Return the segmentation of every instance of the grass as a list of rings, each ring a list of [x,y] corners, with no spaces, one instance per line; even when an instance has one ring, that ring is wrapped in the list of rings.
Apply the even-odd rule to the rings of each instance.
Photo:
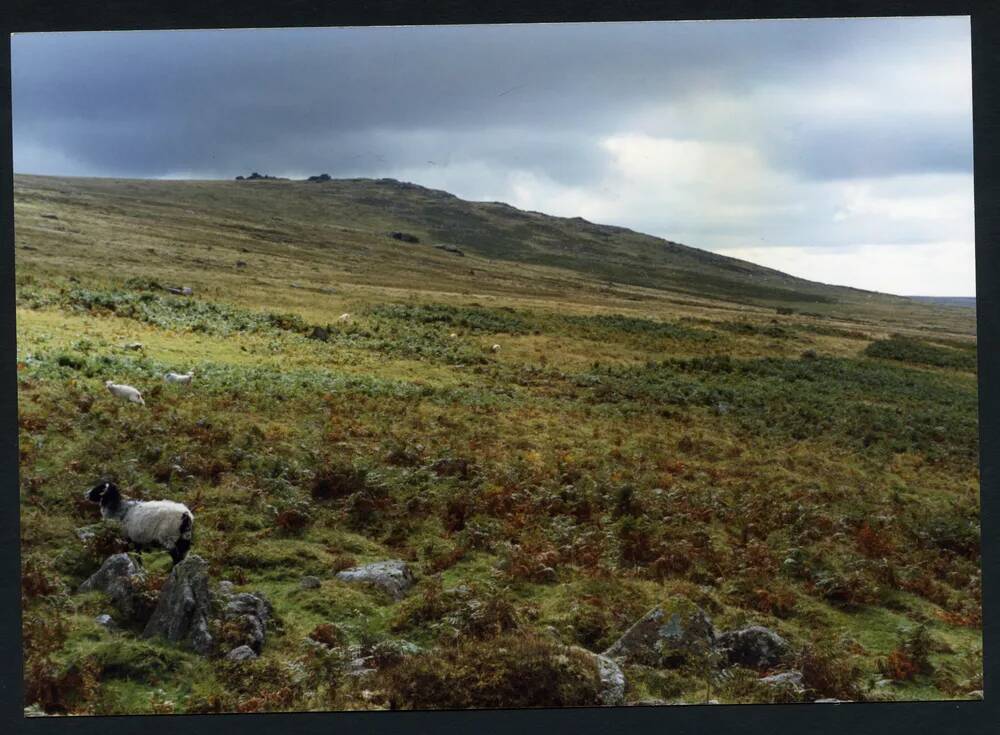
[[[786,636],[818,692],[864,699],[962,698],[981,685],[978,447],[974,319],[962,312],[763,276],[764,291],[748,289],[736,264],[611,228],[538,216],[384,183],[205,182],[153,183],[17,177],[16,217],[18,249],[18,378],[25,639],[29,699],[51,712],[121,713],[591,704],[596,696],[588,671],[566,646],[601,651],[658,602],[688,600],[705,609],[719,628],[762,623]],[[278,618],[259,661],[244,669],[93,623],[110,606],[101,595],[71,592],[99,565],[114,538],[83,544],[75,529],[96,522],[96,508],[78,501],[83,489],[110,474],[132,495],[185,501],[198,516],[194,552],[207,559],[212,577],[267,594]],[[724,702],[772,701],[778,696],[741,671],[715,681],[696,670],[628,666],[626,700],[703,701],[710,690]],[[334,579],[338,568],[388,558],[406,559],[418,581],[404,600]],[[930,634],[929,668],[889,687],[876,687],[888,660],[900,663],[907,631],[922,624]],[[116,402],[103,386],[110,378],[142,389],[147,407]],[[577,232],[580,252],[554,268],[553,241]],[[633,266],[655,246],[676,259],[640,275]],[[360,655],[379,662],[373,674],[349,676],[350,661]],[[167,385],[162,373],[194,369],[192,386]],[[460,259],[429,246],[438,240],[458,244],[468,255]],[[402,244],[385,236],[391,229],[413,232],[422,243]],[[513,684],[534,678],[543,683],[532,700]],[[148,569],[165,573],[166,555],[147,554]],[[162,285],[191,285],[193,297],[170,296]],[[319,589],[301,588],[305,575],[320,577]],[[328,330],[327,340],[310,339],[314,326]]]

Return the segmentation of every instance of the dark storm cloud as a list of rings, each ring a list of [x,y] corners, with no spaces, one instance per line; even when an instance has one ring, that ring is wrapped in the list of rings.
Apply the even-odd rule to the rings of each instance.
[[[771,79],[807,89],[855,58],[863,69],[868,55],[917,48],[954,20],[839,22],[808,21],[287,30],[200,32],[56,34],[14,38],[14,116],[16,141],[78,162],[80,171],[153,177],[183,170],[194,175],[231,175],[253,165],[284,173],[331,169],[360,175],[447,157],[447,140],[455,134],[465,138],[451,156],[546,170],[554,180],[597,176],[607,161],[580,137],[598,137],[621,128],[632,111],[659,104],[677,106],[704,92],[742,94]],[[834,119],[803,127],[774,158],[811,176],[868,175],[873,160],[883,172],[918,168],[968,170],[966,129],[930,126],[899,116],[867,130],[840,131]],[[908,132],[901,152],[891,150],[904,128]],[[427,150],[404,149],[403,140],[427,144]]]

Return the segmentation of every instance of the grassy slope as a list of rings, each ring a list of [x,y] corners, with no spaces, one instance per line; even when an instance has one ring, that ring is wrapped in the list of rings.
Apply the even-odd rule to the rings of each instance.
[[[36,680],[82,670],[104,674],[99,684],[77,676],[71,710],[116,712],[380,706],[359,687],[312,669],[306,684],[273,683],[284,699],[243,697],[225,668],[168,647],[98,630],[90,619],[108,606],[98,597],[60,596],[54,587],[76,584],[100,559],[88,557],[72,530],[93,520],[93,510],[70,501],[98,475],[111,471],[135,492],[174,497],[195,507],[199,525],[196,546],[217,576],[270,594],[283,624],[272,635],[263,662],[310,661],[301,639],[319,623],[337,623],[354,643],[401,636],[434,650],[453,636],[491,638],[459,610],[442,611],[438,588],[462,584],[505,625],[540,632],[553,625],[561,639],[599,650],[656,601],[683,593],[707,607],[720,627],[755,621],[776,627],[804,651],[835,647],[869,686],[905,627],[924,622],[932,632],[934,671],[863,696],[887,698],[959,697],[974,686],[979,653],[978,496],[974,322],[971,312],[815,284],[625,231],[480,204],[392,182],[147,182],[18,177],[15,181],[24,553],[31,578],[41,580],[26,598],[28,627],[64,620],[66,640],[37,652]],[[422,577],[409,602],[397,603],[331,579],[343,563],[407,557]],[[629,699],[703,697],[703,682],[689,673],[631,671]],[[101,386],[110,377],[144,389],[147,410],[114,403]],[[160,384],[163,370],[193,368],[199,376],[190,390]],[[454,477],[431,468],[440,457],[468,458],[474,470]],[[148,280],[194,287],[193,300],[152,291]],[[295,511],[308,519],[302,530],[275,528],[274,515]],[[313,490],[331,477],[345,489],[338,497],[317,500]],[[385,233],[399,228],[422,237],[417,246],[390,240]],[[327,343],[306,338],[309,326],[335,324]],[[320,590],[298,589],[305,573],[324,578]],[[440,252],[432,243],[455,243],[467,257]],[[540,568],[555,567],[560,582],[545,584]],[[127,663],[154,654],[154,670]],[[722,699],[760,699],[730,688]]]

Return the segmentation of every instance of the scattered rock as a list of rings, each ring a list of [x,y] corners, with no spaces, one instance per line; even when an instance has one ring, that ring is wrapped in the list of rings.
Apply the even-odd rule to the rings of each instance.
[[[227,621],[237,621],[242,624],[245,637],[245,642],[254,652],[258,653],[262,650],[266,637],[266,626],[273,616],[273,609],[270,603],[261,592],[253,593],[236,593],[226,596],[222,596],[223,607],[222,614]]]
[[[727,415],[731,410],[731,406],[727,403],[721,402],[715,405],[717,415]]]
[[[235,264],[237,268],[244,268],[247,266],[247,262],[242,260],[238,260]]]
[[[304,576],[300,581],[300,587],[303,589],[315,589],[320,588],[321,582],[319,578],[314,576]]]
[[[409,243],[419,243],[420,241],[417,236],[408,233],[397,231],[388,233],[390,237],[396,240]]]
[[[186,642],[198,653],[206,655],[212,650],[213,639],[209,631],[208,621],[212,610],[212,603],[207,572],[207,562],[199,556],[191,554],[173,568],[161,591],[157,605],[143,632],[143,637],[161,636],[172,642]]]
[[[92,525],[76,528],[75,533],[79,539],[81,541],[85,543],[96,537],[97,529],[100,528],[101,524],[90,524]]]
[[[115,630],[117,627],[111,615],[104,613],[106,614],[101,614],[95,617],[95,622],[106,630],[111,631]]]
[[[257,653],[252,648],[247,645],[241,645],[231,650],[226,656],[227,660],[235,662],[241,662],[258,658]]]
[[[131,343],[127,343],[123,345],[124,349],[132,351],[139,351],[144,349],[144,345],[139,342],[133,342]]]
[[[569,646],[570,650],[587,655],[593,660],[601,683],[600,699],[603,706],[622,706],[624,702],[624,697],[626,685],[626,679],[621,667],[613,660],[604,654],[597,654],[578,646]]]
[[[624,704],[624,696],[626,685],[626,680],[621,668],[613,660],[606,656],[599,654],[595,656],[601,685],[601,691],[600,695],[602,704],[609,706],[620,706]]]
[[[717,644],[719,650],[726,655],[730,664],[756,669],[766,669],[777,665],[789,651],[788,643],[779,635],[764,626],[751,626],[746,628],[727,632],[720,635]]]
[[[126,619],[132,619],[138,610],[137,596],[139,592],[139,587],[145,580],[145,572],[127,553],[120,553],[107,558],[100,568],[78,587],[80,592],[100,591],[107,595],[118,612]]]
[[[167,287],[166,290],[170,293],[176,295],[190,296],[193,295],[193,288],[185,286],[183,287]]]
[[[984,699],[984,694],[983,690],[975,690],[969,692],[966,696],[971,699],[976,699],[980,700]]]
[[[834,698],[823,698],[814,700],[814,703],[826,703],[835,704],[844,702],[848,702],[851,700],[842,700]]]
[[[769,686],[778,687],[788,687],[800,693],[805,690],[805,686],[803,676],[800,671],[793,670],[764,677],[760,679],[761,683]]]
[[[23,713],[24,717],[44,717],[48,716],[42,707],[37,704],[33,704],[23,708]]]
[[[40,216],[47,219],[58,220],[59,218],[56,214],[52,213],[42,213]]]
[[[330,332],[323,327],[315,326],[309,334],[308,337],[311,339],[317,340],[325,342],[329,340]]]
[[[460,256],[464,257],[464,252],[454,245],[446,244],[433,245],[437,249]]]
[[[806,360],[814,360],[818,358],[818,353],[813,349],[807,349],[801,353],[801,359]]]
[[[613,644],[602,654],[617,660],[654,666],[693,654],[708,653],[715,641],[715,632],[710,620],[703,610],[686,599],[671,601],[666,611],[663,606],[655,607],[633,625]]]
[[[396,599],[403,597],[415,581],[412,572],[403,560],[386,560],[350,568],[337,573],[336,577],[346,582],[370,584],[386,592]]]
[[[670,703],[663,699],[657,699],[645,699],[636,701],[630,704],[630,706],[664,706]]]

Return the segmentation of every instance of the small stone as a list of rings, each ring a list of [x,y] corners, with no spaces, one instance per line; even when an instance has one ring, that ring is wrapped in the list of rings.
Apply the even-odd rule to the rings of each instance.
[[[321,582],[319,578],[314,576],[304,576],[300,581],[300,587],[303,589],[315,589],[321,587]]]
[[[241,662],[258,658],[257,653],[247,645],[242,645],[233,649],[227,654],[226,659],[235,662]]]
[[[717,644],[719,649],[727,655],[729,663],[756,669],[764,669],[776,666],[789,651],[788,643],[779,635],[764,626],[750,626],[742,629],[726,632],[720,635]]]
[[[967,697],[971,699],[984,700],[984,694],[983,690],[975,690],[968,693]]]
[[[107,614],[101,614],[95,617],[95,622],[102,627],[109,631],[115,630],[117,627],[111,615]]]
[[[761,678],[760,682],[765,685],[777,687],[789,687],[799,692],[804,691],[805,687],[802,672],[793,670],[776,674]]]
[[[386,560],[350,568],[337,573],[336,577],[344,582],[365,583],[374,586],[386,592],[396,599],[400,599],[412,586],[415,580],[412,573],[406,563],[401,560]]]

